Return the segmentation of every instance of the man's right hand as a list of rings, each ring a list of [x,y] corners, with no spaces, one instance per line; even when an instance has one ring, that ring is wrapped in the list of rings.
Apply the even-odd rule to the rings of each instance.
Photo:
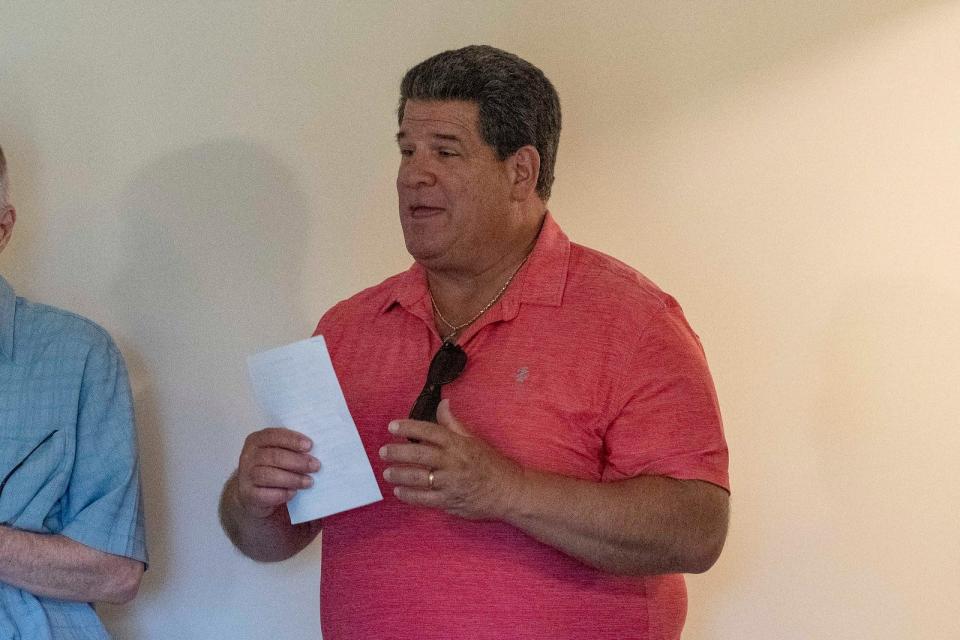
[[[246,439],[240,457],[237,475],[237,500],[246,514],[256,518],[267,518],[294,496],[297,491],[312,485],[312,479],[308,474],[319,470],[320,462],[308,453],[313,443],[303,434],[284,428],[267,428],[250,434]]]

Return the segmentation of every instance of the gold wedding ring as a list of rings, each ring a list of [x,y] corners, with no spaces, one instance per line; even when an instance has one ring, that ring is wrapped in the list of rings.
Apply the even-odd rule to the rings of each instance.
[[[427,478],[428,480],[428,487],[431,491],[432,490],[434,489],[434,482],[435,478],[433,470],[429,471]]]

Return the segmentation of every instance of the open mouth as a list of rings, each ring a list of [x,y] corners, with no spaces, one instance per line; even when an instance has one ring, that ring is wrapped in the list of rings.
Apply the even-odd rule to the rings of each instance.
[[[440,207],[436,207],[425,205],[414,205],[409,208],[409,212],[412,217],[417,218],[426,217],[437,214],[445,210]]]

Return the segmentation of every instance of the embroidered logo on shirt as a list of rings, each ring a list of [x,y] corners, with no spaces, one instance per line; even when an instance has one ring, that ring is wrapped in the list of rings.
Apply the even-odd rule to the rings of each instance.
[[[516,381],[521,384],[525,382],[529,375],[529,371],[527,367],[522,367],[517,370],[515,377]]]

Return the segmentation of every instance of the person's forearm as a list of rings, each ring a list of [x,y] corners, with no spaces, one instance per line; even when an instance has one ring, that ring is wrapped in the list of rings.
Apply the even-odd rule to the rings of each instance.
[[[593,482],[524,468],[476,437],[451,412],[447,399],[437,408],[438,423],[409,420],[392,421],[387,429],[401,440],[381,447],[379,455],[390,464],[384,471],[384,480],[395,485],[394,495],[405,502],[440,509],[463,518],[501,520],[591,566],[613,573],[637,575],[705,571],[716,561],[726,537],[729,496],[724,489],[704,481],[674,479],[657,476],[642,476],[614,482]]]
[[[0,581],[38,596],[74,601],[126,603],[136,595],[144,569],[143,564],[136,560],[99,551],[63,536],[23,531],[0,525]]]
[[[221,499],[219,512],[222,526],[230,540],[244,555],[261,562],[274,562],[288,559],[306,547],[320,532],[322,521],[317,520],[295,525],[291,524],[286,506],[282,506],[274,510],[272,514],[263,518],[254,517],[245,513],[238,500],[238,488],[236,472],[226,483]]]
[[[602,570],[620,574],[647,575],[670,573],[698,573],[709,569],[719,555],[725,539],[728,519],[728,494],[722,489],[709,483],[698,481],[681,481],[665,477],[643,476],[618,482],[596,483],[546,473],[524,470],[503,520],[519,528],[538,540]]]

